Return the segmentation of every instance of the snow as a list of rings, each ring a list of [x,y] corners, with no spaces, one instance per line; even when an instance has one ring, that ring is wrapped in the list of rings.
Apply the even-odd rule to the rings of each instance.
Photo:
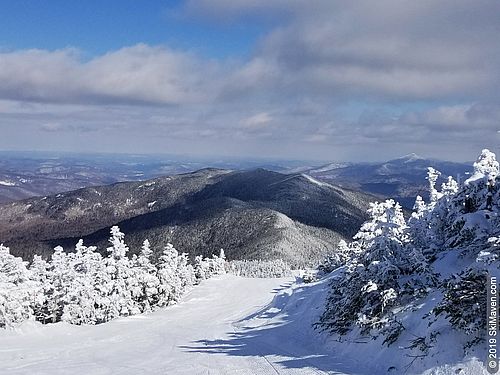
[[[315,168],[314,171],[315,173],[328,172],[333,170],[338,169],[344,168],[350,165],[349,163],[330,163],[328,164],[318,168]]]
[[[147,204],[148,208],[152,208],[157,202],[156,200],[152,202],[148,202]]]
[[[17,374],[203,374],[328,374],[386,374],[388,364],[399,364],[406,359],[398,355],[398,348],[383,348],[378,341],[360,344],[336,341],[325,333],[320,334],[311,327],[317,320],[324,302],[330,279],[333,275],[311,284],[303,284],[291,278],[271,279],[252,279],[226,275],[205,281],[189,293],[181,303],[152,313],[119,319],[97,326],[77,326],[64,323],[43,325],[28,321],[13,331],[0,331],[0,373]],[[477,374],[486,373],[476,359],[453,363],[444,363],[440,366],[422,369],[421,374]]]
[[[257,354],[247,356],[241,353],[229,356],[224,352],[231,347],[230,343],[239,332],[245,335],[245,317],[259,310],[268,304],[277,290],[291,283],[292,279],[246,279],[233,276],[227,276],[206,281],[192,291],[182,303],[156,312],[117,320],[97,326],[74,326],[62,323],[21,330],[16,332],[0,331],[0,372],[12,374],[108,374],[112,373],[129,374],[145,373],[150,374],[205,374],[209,369],[219,374],[273,374],[274,370],[267,360]],[[216,343],[228,341],[228,346],[216,350]],[[210,348],[208,342],[214,343]]]
[[[12,182],[8,181],[0,180],[0,185],[3,186],[16,186],[16,184]]]
[[[139,188],[148,187],[155,185],[157,183],[154,181],[150,181],[148,182],[143,184],[139,186]]]
[[[420,156],[415,153],[411,153],[400,157],[394,160],[401,160],[405,162],[403,163],[409,163],[414,162],[420,160],[425,160],[424,158]]]
[[[309,181],[314,184],[319,185],[317,186],[322,186],[331,187],[331,185],[327,183],[321,182],[306,174],[302,174],[302,176],[306,178]]]

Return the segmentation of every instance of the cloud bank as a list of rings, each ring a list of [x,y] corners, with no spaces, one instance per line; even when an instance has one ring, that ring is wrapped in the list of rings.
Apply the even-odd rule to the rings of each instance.
[[[362,1],[314,0],[261,1],[257,0],[199,0],[186,2],[180,11],[183,16],[207,24],[263,23],[269,31],[251,47],[253,52],[245,59],[208,60],[193,52],[143,44],[130,46],[88,59],[78,49],[0,51],[0,115],[4,136],[0,148],[15,145],[22,132],[19,127],[41,134],[40,142],[53,147],[47,139],[58,134],[60,143],[67,144],[77,132],[90,138],[96,132],[105,140],[94,146],[118,152],[111,139],[116,137],[135,152],[166,151],[235,155],[250,154],[299,158],[332,159],[356,159],[385,158],[414,151],[449,159],[471,159],[481,147],[497,148],[500,120],[500,47],[498,43],[500,2],[492,0],[467,1],[463,0],[418,1],[400,0]],[[159,140],[173,143],[167,150]],[[145,138],[138,143],[137,134]]]

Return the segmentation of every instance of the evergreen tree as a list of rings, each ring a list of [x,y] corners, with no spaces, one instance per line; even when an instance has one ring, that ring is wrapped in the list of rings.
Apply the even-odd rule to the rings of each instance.
[[[159,293],[159,298],[158,302],[159,306],[166,306],[176,301],[178,294],[182,287],[180,280],[177,274],[178,263],[179,254],[172,244],[168,243],[158,261],[158,278],[160,282]]]
[[[111,246],[107,248],[109,255],[106,259],[106,270],[111,283],[108,297],[106,302],[110,302],[106,307],[106,320],[110,320],[120,316],[127,316],[136,314],[140,312],[139,306],[135,303],[133,292],[137,286],[138,282],[133,272],[130,261],[127,256],[129,248],[124,241],[124,235],[116,225],[111,228],[111,236],[109,240]]]
[[[176,300],[180,299],[181,295],[191,289],[196,282],[195,272],[193,266],[189,264],[188,254],[183,253],[178,256],[177,270],[176,273],[180,280],[180,287],[178,295],[176,296]]]
[[[54,323],[60,321],[63,314],[64,307],[66,302],[66,297],[70,288],[71,282],[74,276],[69,265],[69,257],[64,251],[62,247],[58,246],[54,248],[54,252],[49,263],[45,288],[45,292],[47,301],[46,306],[46,313],[44,319],[46,319],[43,323],[49,322]]]
[[[32,262],[29,267],[30,274],[30,278],[33,287],[31,305],[33,308],[35,318],[37,321],[44,322],[48,320],[48,312],[47,305],[48,307],[47,291],[48,271],[49,265],[40,255],[35,255]]]
[[[69,266],[71,269],[73,277],[70,283],[70,288],[65,297],[65,304],[62,319],[67,322],[74,324],[96,324],[101,321],[99,309],[99,297],[96,282],[101,280],[99,276],[104,272],[104,263],[100,254],[95,251],[96,247],[87,247],[83,245],[83,239],[76,244],[74,256],[70,257]]]
[[[326,309],[319,324],[328,330],[342,334],[347,333],[354,325],[358,325],[363,333],[375,334],[373,330],[378,330],[387,337],[389,343],[393,342],[401,332],[401,326],[396,324],[391,308],[402,303],[408,296],[413,294],[423,281],[419,278],[406,278],[403,283],[401,276],[411,274],[422,268],[423,259],[414,248],[410,246],[406,222],[400,205],[391,200],[380,203],[372,203],[369,210],[370,220],[363,224],[359,232],[354,236],[355,242],[351,247],[356,250],[352,252],[352,256],[346,264],[343,277],[332,280],[332,289],[328,297]]]
[[[33,317],[33,311],[31,305],[32,296],[30,292],[31,289],[29,273],[25,263],[21,258],[17,258],[10,254],[9,248],[0,243],[0,328],[9,328],[15,325]]]
[[[149,241],[146,239],[143,243],[139,256],[133,258],[133,262],[132,262],[135,271],[139,289],[134,295],[135,300],[142,312],[149,312],[158,302],[159,297],[160,281],[157,275],[158,271],[155,265],[151,262],[151,258],[153,251],[151,250]]]

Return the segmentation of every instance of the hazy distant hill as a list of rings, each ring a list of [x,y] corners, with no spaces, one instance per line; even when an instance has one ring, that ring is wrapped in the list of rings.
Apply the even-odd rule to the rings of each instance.
[[[331,182],[350,188],[364,191],[386,197],[392,197],[402,204],[406,208],[411,209],[418,194],[427,198],[428,192],[426,177],[428,167],[432,167],[440,171],[443,177],[451,176],[459,180],[467,179],[467,174],[472,170],[471,163],[466,164],[442,161],[422,158],[415,154],[411,154],[390,161],[379,163],[329,164],[305,170],[306,173],[322,181]]]
[[[265,259],[282,257],[294,263],[316,262],[343,237],[350,238],[366,218],[366,209],[373,196],[322,183],[302,174],[283,174],[262,169],[235,172],[217,169],[204,169],[197,172],[159,178],[143,182],[128,182],[83,189],[42,198],[33,198],[0,206],[0,241],[11,247],[13,252],[29,259],[34,252],[48,254],[54,245],[61,244],[70,250],[78,238],[83,237],[88,244],[97,244],[104,252],[110,225],[119,224],[133,250],[138,249],[142,241],[147,237],[158,252],[169,240],[181,250],[194,254],[210,254],[222,247],[231,259]]]
[[[296,161],[290,161],[222,159],[210,159],[182,157],[171,155],[100,154],[55,153],[37,152],[10,152],[0,151],[0,203],[9,202],[29,198],[35,196],[45,196],[91,186],[96,186],[126,181],[139,181],[169,175],[192,172],[207,167],[236,170],[249,169],[260,167],[276,171],[283,171],[295,168],[304,169],[304,162]]]

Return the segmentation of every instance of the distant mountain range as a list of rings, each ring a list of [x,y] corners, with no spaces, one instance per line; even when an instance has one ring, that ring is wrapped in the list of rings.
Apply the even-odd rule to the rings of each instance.
[[[319,166],[302,161],[264,160],[208,160],[159,155],[115,155],[99,154],[95,155],[77,154],[13,153],[0,152],[0,203],[14,201],[35,196],[44,196],[91,186],[96,186],[126,181],[139,181],[169,175],[192,172],[207,167],[235,170],[251,170],[259,167],[272,171],[290,174],[303,173],[325,182],[378,195],[379,199],[391,197],[399,201],[405,208],[411,209],[417,194],[427,196],[427,186],[426,177],[427,167],[431,166],[441,171],[445,177],[449,175],[463,179],[471,169],[471,163],[465,164],[426,159],[414,154],[407,155],[400,158],[380,163],[330,163]]]
[[[374,196],[322,182],[301,173],[286,174],[260,169],[245,171],[233,171],[210,168],[191,173],[162,177],[146,181],[117,183],[110,185],[85,188],[55,195],[7,203],[0,206],[0,241],[11,247],[13,253],[30,259],[34,253],[47,255],[55,245],[62,245],[70,252],[78,239],[83,237],[87,245],[96,245],[105,253],[110,226],[118,224],[124,233],[132,251],[138,251],[143,240],[148,238],[158,254],[169,241],[179,249],[193,256],[198,254],[209,255],[223,247],[229,259],[267,259],[282,258],[296,265],[317,263],[342,238],[350,238],[366,218],[366,209]]]
[[[360,190],[377,195],[382,198],[390,197],[401,203],[406,209],[412,209],[417,194],[428,198],[428,184],[426,178],[428,167],[433,167],[442,173],[441,178],[437,183],[442,183],[449,175],[459,180],[466,179],[468,174],[472,171],[471,163],[456,163],[423,158],[415,154],[410,154],[399,158],[381,163],[326,164],[322,166],[305,169],[305,173],[321,181],[333,183],[352,189]]]
[[[126,181],[139,181],[169,175],[192,172],[203,168],[210,167],[235,170],[246,170],[261,167],[275,171],[286,171],[296,168],[304,168],[304,162],[296,161],[204,159],[164,155],[104,154],[51,153],[39,152],[5,152],[0,152],[0,203],[14,201],[36,196],[44,196],[91,186],[96,186]]]
[[[230,259],[261,259],[284,258],[295,264],[316,263],[342,238],[350,239],[365,219],[369,201],[392,197],[410,210],[417,194],[427,197],[426,169],[431,166],[447,175],[464,180],[471,169],[470,165],[426,159],[412,154],[382,163],[333,163],[311,167],[298,162],[265,164],[268,169],[251,169],[255,163],[219,162],[231,169],[207,168],[192,172],[201,162],[160,161],[132,155],[127,157],[96,156],[86,159],[80,157],[42,158],[5,158],[0,163],[0,199],[16,201],[0,205],[0,241],[11,247],[14,253],[30,259],[34,253],[48,254],[59,244],[70,250],[81,236],[90,245],[96,243],[104,253],[110,225],[118,224],[127,235],[127,241],[135,252],[146,237],[159,252],[168,241],[189,254],[209,255],[223,247]],[[21,200],[16,199],[33,195],[45,195]],[[142,181],[148,178],[166,174],[170,175]],[[123,180],[142,180],[138,181],[116,182]]]

